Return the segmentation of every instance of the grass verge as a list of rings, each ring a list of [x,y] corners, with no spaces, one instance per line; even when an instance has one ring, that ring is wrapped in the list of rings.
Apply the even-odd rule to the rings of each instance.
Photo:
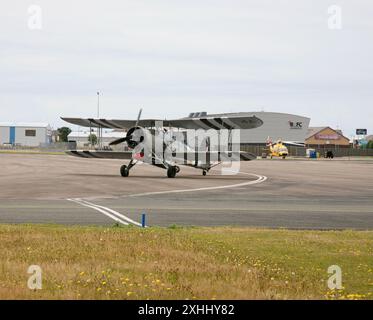
[[[71,227],[44,225],[0,225],[0,299],[371,299],[373,291],[373,232],[349,231],[295,231],[221,227],[217,228],[155,228],[141,229],[132,227]],[[27,270],[30,265],[39,265],[43,272],[42,290],[33,291],[27,288]],[[331,264],[341,266],[343,274],[343,289],[335,291],[328,290],[327,280],[330,276],[326,271]]]

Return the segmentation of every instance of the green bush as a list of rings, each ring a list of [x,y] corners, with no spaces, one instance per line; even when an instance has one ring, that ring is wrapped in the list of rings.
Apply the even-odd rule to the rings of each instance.
[[[57,131],[59,138],[61,142],[68,142],[68,136],[71,132],[71,129],[67,127],[60,127],[62,128],[58,128]]]
[[[89,143],[93,144],[91,145],[96,145],[98,143],[98,139],[96,135],[92,133],[91,133],[88,138]]]

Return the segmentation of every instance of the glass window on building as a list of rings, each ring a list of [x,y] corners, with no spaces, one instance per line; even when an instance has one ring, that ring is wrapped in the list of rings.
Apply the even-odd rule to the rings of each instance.
[[[25,131],[25,136],[28,137],[36,137],[36,130],[32,130],[28,129],[26,130]]]

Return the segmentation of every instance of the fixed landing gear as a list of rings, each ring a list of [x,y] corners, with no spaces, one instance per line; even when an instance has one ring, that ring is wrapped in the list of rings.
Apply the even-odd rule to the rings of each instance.
[[[124,177],[128,177],[129,175],[129,170],[127,166],[126,165],[122,165],[120,169],[121,176]]]
[[[207,175],[207,171],[205,170],[204,169],[202,173],[204,177],[205,176]]]
[[[181,170],[180,169],[178,166],[169,166],[167,170],[167,174],[168,178],[175,178],[177,173]]]
[[[131,160],[128,166],[126,165],[122,165],[120,169],[120,173],[122,177],[127,177],[129,176],[129,172],[132,167],[134,167],[137,162],[132,160]]]

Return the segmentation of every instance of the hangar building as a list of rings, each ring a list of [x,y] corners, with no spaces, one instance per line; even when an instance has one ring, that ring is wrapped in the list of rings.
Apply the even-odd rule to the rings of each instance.
[[[43,144],[47,144],[51,143],[52,139],[52,131],[50,125],[46,123],[0,123],[0,146],[8,145],[17,146],[37,147]]]
[[[232,116],[234,117],[255,116],[263,121],[263,126],[253,129],[245,130],[241,130],[241,145],[254,145],[265,144],[268,137],[272,138],[274,140],[281,139],[285,141],[288,141],[304,143],[307,135],[310,121],[310,118],[302,116],[284,113],[268,112],[261,111],[257,112],[243,112],[235,113],[213,114],[207,114],[206,117],[225,117]]]
[[[71,142],[76,143],[76,148],[80,149],[83,148],[83,149],[90,146],[89,139],[90,134],[94,134],[94,135],[98,136],[97,129],[96,131],[94,130],[90,133],[89,127],[88,130],[76,131],[72,131],[68,136],[68,141]],[[117,139],[122,138],[126,136],[126,132],[122,131],[103,130],[102,132],[101,139],[101,143],[103,147],[108,147],[110,142]]]

